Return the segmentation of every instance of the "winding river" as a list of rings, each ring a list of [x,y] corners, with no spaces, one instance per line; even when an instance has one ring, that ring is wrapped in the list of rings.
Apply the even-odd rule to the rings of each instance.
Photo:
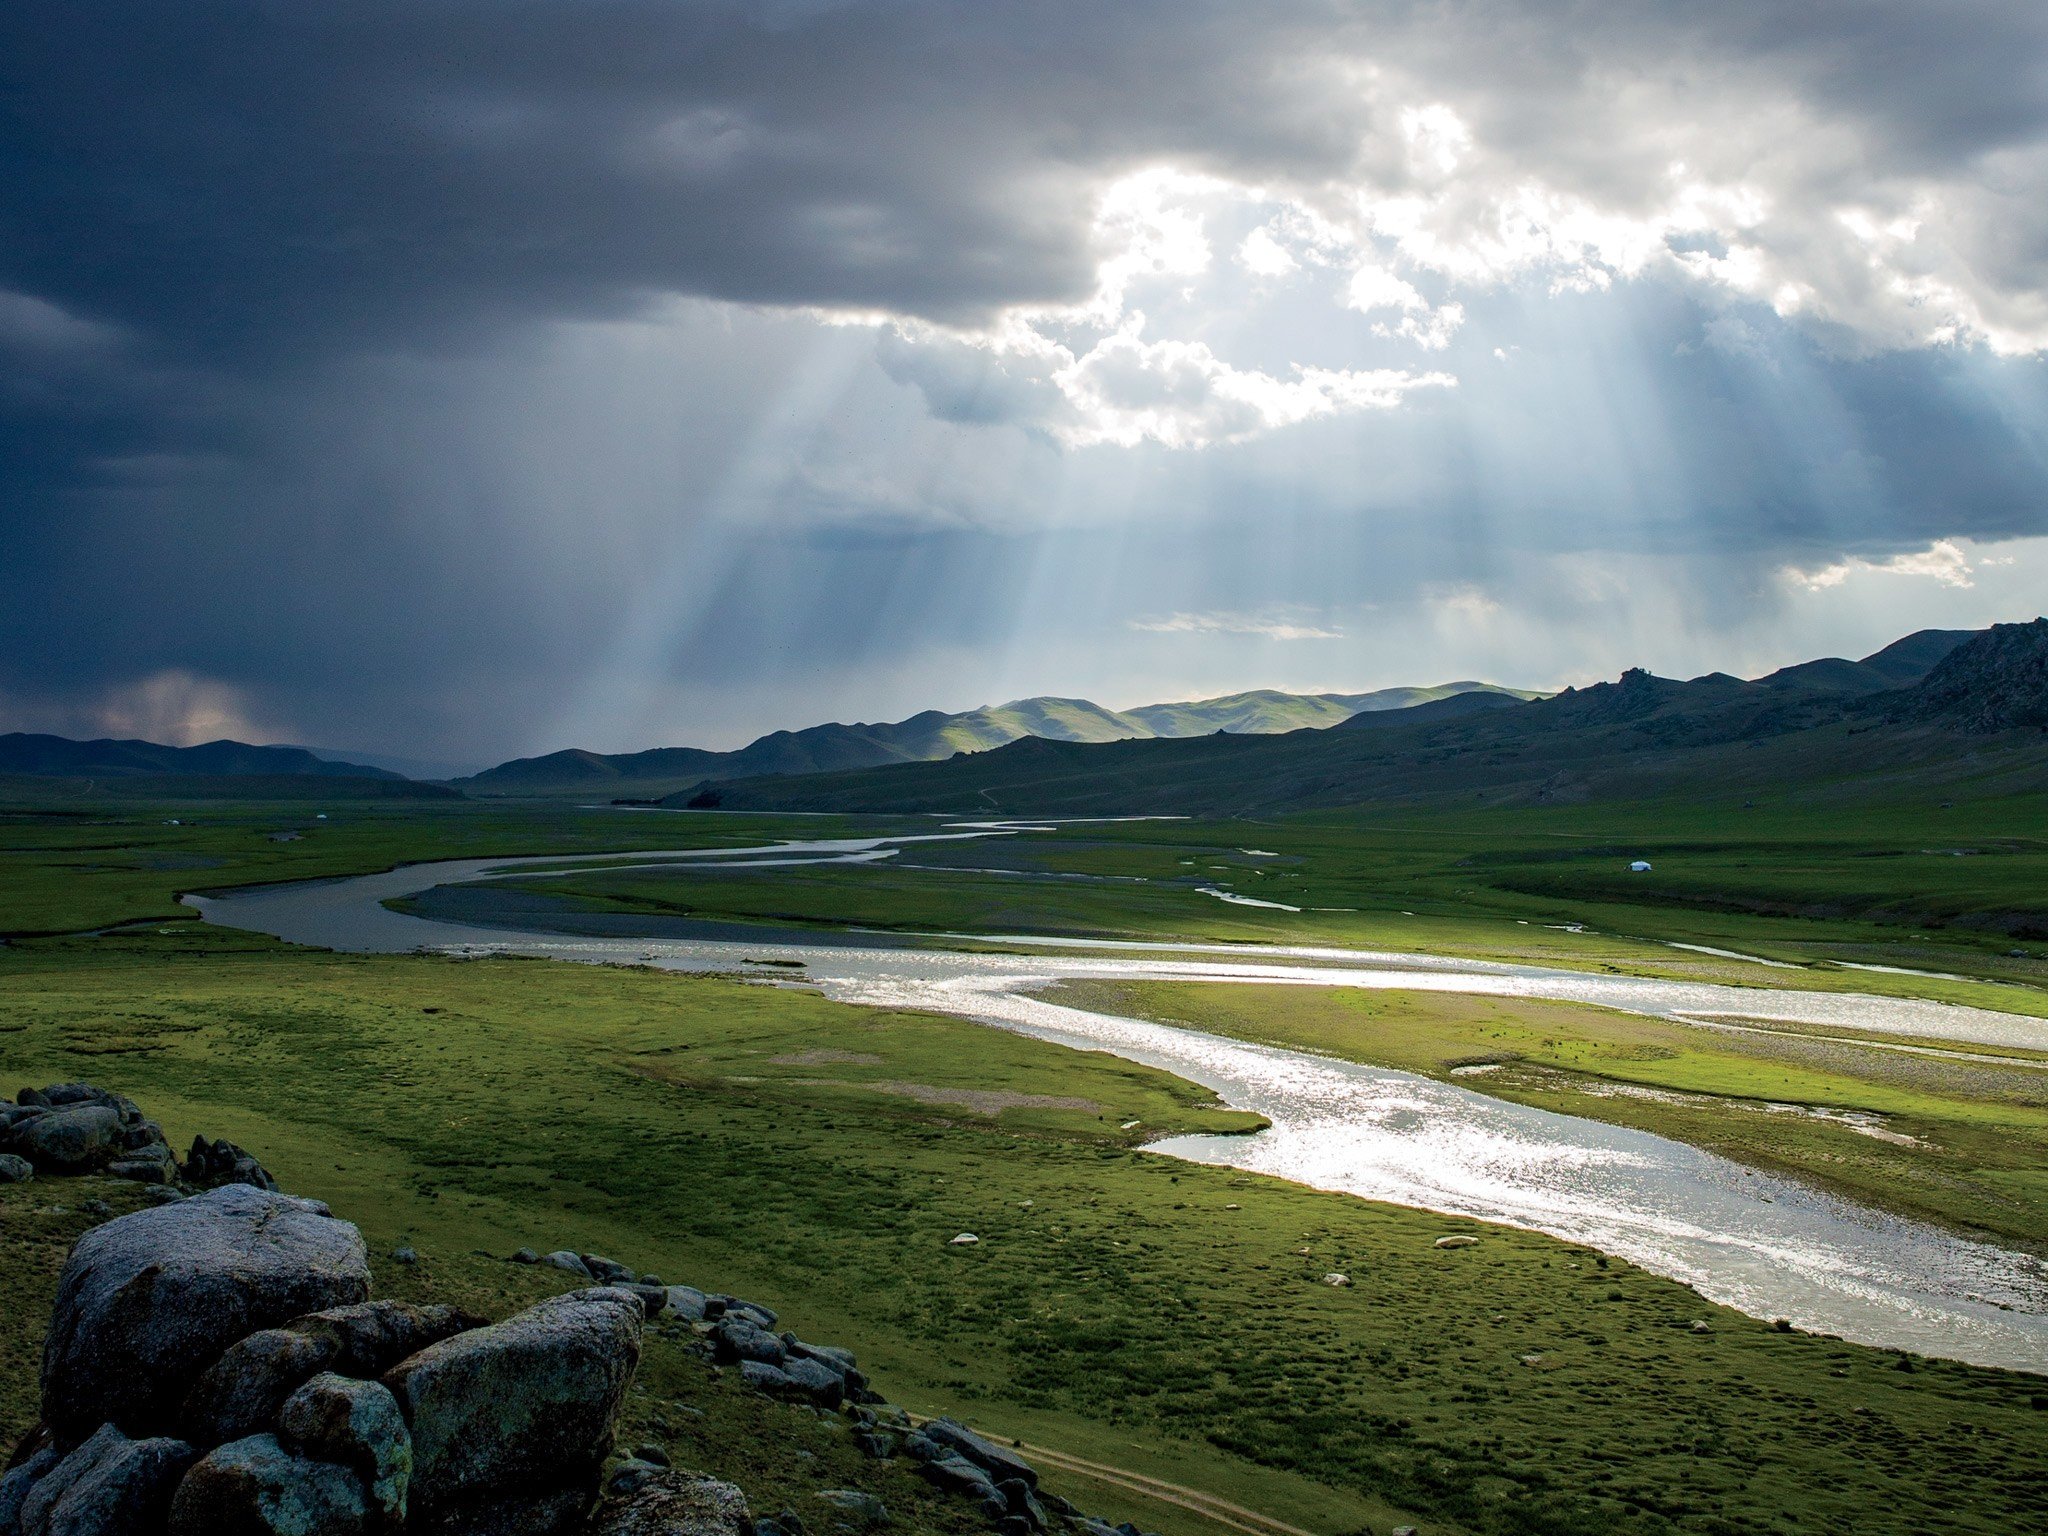
[[[588,962],[764,974],[762,962],[801,962],[804,981],[845,1002],[938,1011],[1163,1068],[1270,1119],[1271,1129],[1248,1137],[1178,1136],[1152,1144],[1152,1151],[1279,1176],[1316,1187],[1537,1230],[1623,1258],[1745,1312],[1865,1343],[2048,1375],[2048,1264],[1892,1217],[1660,1137],[1506,1102],[1420,1076],[1063,1007],[1036,994],[1063,980],[1159,978],[1433,990],[1573,1001],[1724,1028],[1744,1020],[2048,1051],[2048,1021],[1918,1000],[1691,983],[1406,954],[1310,947],[1010,941],[1022,954],[892,946],[879,936],[663,936],[661,919],[606,918],[612,932],[570,933],[544,915],[523,926],[401,915],[382,903],[470,881],[688,863],[699,868],[881,860],[921,837],[797,841],[604,857],[441,861],[361,877],[264,887],[189,900],[210,922],[310,945],[357,952],[517,953]],[[951,840],[1031,830],[992,822],[929,836]]]

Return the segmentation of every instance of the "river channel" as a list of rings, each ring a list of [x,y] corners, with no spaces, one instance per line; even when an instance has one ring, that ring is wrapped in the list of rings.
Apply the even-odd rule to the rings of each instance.
[[[1078,1010],[1038,995],[1061,980],[1158,978],[1432,990],[1567,1000],[1714,1026],[1739,1020],[2048,1051],[2048,1021],[1920,1000],[1660,980],[1421,955],[1314,947],[1092,944],[1020,939],[1001,955],[859,934],[690,935],[655,920],[616,915],[580,934],[509,905],[486,922],[398,914],[384,902],[498,877],[685,863],[699,869],[824,862],[877,863],[917,837],[799,841],[618,856],[440,861],[354,878],[270,886],[188,900],[211,922],[329,949],[365,952],[507,953],[686,970],[795,975],[837,1000],[940,1012],[1163,1068],[1273,1122],[1256,1135],[1180,1137],[1152,1143],[1151,1151],[1268,1174],[1329,1190],[1536,1230],[1618,1256],[1747,1313],[1864,1343],[2048,1374],[2048,1264],[1866,1208],[1655,1135],[1527,1107],[1417,1075]],[[1020,830],[991,823],[933,835],[949,838],[1001,835]]]

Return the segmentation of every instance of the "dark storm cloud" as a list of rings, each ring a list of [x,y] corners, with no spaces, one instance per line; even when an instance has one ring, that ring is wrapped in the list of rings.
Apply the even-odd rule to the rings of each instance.
[[[1106,172],[1154,156],[1253,180],[1317,183],[1373,161],[1359,141],[1374,126],[1347,61],[1412,68],[1580,186],[1632,173],[1629,159],[1585,140],[1589,98],[1643,66],[1696,55],[1704,104],[1715,72],[1750,72],[1758,93],[1782,86],[1858,127],[1886,169],[1947,176],[2000,149],[2038,144],[2048,117],[2048,12],[2026,3],[1598,6],[1537,1],[1438,6],[1053,4],[774,6],[641,0],[113,4],[12,7],[0,28],[8,102],[0,202],[0,284],[164,346],[211,356],[413,342],[525,317],[620,313],[660,293],[970,319],[1010,303],[1084,297],[1090,286],[1089,199]],[[2016,267],[2040,261],[2037,229],[2005,256]],[[1661,153],[1669,123],[1642,121]]]
[[[1109,609],[1342,602],[1348,587],[1499,582],[1518,560],[1611,553],[1769,566],[2043,532],[2040,342],[2048,333],[2048,9],[2031,3],[1409,4],[693,4],[675,0],[109,3],[0,10],[0,724],[93,721],[100,697],[173,675],[135,709],[228,691],[252,720],[324,739],[508,753],[611,687],[626,731],[665,701],[753,690],[931,652],[970,658],[1031,632],[1102,633]],[[1419,199],[1445,262],[1415,279],[1468,316],[1441,364],[1460,387],[1377,416],[1308,421],[1284,443],[1061,450],[1053,362],[1023,373],[960,335],[1022,306],[1079,305],[1097,294],[1103,190],[1161,163],[1358,225],[1349,261],[1396,240],[1386,210]],[[1675,161],[1761,208],[1669,239],[1722,259],[1747,244],[1754,278],[1694,277],[1572,247],[1586,227],[1662,242]],[[1451,181],[1416,167],[1408,111],[1442,103],[1473,140]],[[1307,359],[1333,322],[1311,318],[1257,342],[1267,384]],[[807,310],[895,316],[881,343],[788,317]],[[629,322],[698,299],[743,310],[642,335]],[[1058,615],[1042,592],[1095,581],[1105,612]],[[1227,335],[1235,294],[1183,334]],[[1927,316],[1955,314],[1953,340],[1929,349]],[[1387,351],[1352,313],[1347,338]]]

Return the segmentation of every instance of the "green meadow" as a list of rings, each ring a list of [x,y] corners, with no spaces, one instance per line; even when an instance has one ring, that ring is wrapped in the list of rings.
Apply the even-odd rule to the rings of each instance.
[[[1242,823],[1161,820],[1067,826],[1013,837],[912,845],[883,865],[600,873],[526,882],[520,888],[578,907],[732,921],[964,933],[1351,945],[1777,986],[1921,996],[2025,1014],[2048,1011],[2048,801],[2018,797],[1942,809],[1939,805],[1738,814],[1670,806],[1562,807],[1429,815],[1321,815]],[[1798,967],[1792,972],[1672,947],[1677,944],[1729,950]],[[1961,978],[1857,970],[1871,963]],[[1226,903],[1204,886],[1275,906]]]
[[[525,1277],[476,1253],[568,1245],[768,1301],[802,1333],[855,1347],[886,1389],[917,1411],[958,1411],[992,1430],[1184,1483],[1315,1531],[1383,1530],[1402,1512],[1436,1531],[1791,1531],[1817,1529],[2007,1531],[2048,1516],[2048,1394],[2040,1381],[1777,1332],[1625,1265],[1552,1240],[1167,1160],[1134,1149],[1145,1133],[1245,1123],[1162,1074],[954,1021],[852,1008],[784,988],[540,962],[310,954],[192,930],[41,943],[8,957],[0,1064],[27,1082],[87,1076],[133,1093],[181,1137],[201,1130],[258,1149],[288,1187],[326,1199],[362,1225],[379,1254],[403,1242],[423,1253],[422,1274],[392,1280],[489,1300]],[[34,1327],[17,1311],[7,1352],[8,1428],[25,1423]],[[668,1440],[682,1459],[710,1462],[697,1420],[672,1415]],[[763,1499],[799,1470],[756,1449]],[[54,1182],[10,1195],[10,1211],[69,1194]],[[1478,1247],[1440,1251],[1437,1237],[1479,1233]]]
[[[2011,1532],[2048,1523],[2048,1382],[1776,1330],[1618,1261],[1547,1238],[1159,1158],[1141,1143],[1174,1130],[1244,1131],[1257,1123],[1163,1073],[946,1018],[837,1005],[797,987],[530,960],[333,956],[207,928],[174,901],[180,890],[369,870],[416,858],[744,843],[853,827],[808,819],[654,816],[513,806],[297,806],[19,806],[0,823],[0,1069],[10,1083],[88,1078],[135,1096],[178,1139],[225,1134],[365,1228],[384,1289],[504,1312],[559,1282],[501,1259],[519,1245],[602,1252],[664,1277],[755,1296],[806,1337],[853,1347],[887,1393],[917,1412],[951,1411],[992,1432],[1182,1486],[1330,1536],[1415,1524],[1433,1533]],[[1746,925],[1735,948],[1796,958],[1800,985],[1895,985],[2041,1010],[2026,967],[1978,930],[1932,927],[1912,941],[1881,913],[1813,917],[1650,904],[1584,935],[1542,926],[1592,905],[1486,882],[1470,854],[1528,848],[1566,825],[1408,828],[1334,820],[1243,827],[1157,822],[919,848],[895,866],[691,877],[577,876],[575,902],[764,921],[1012,929],[1228,939],[1301,937],[1296,914],[1228,906],[1177,880],[1210,880],[1267,899],[1358,908],[1326,935],[1411,946],[1759,980],[1790,975],[1666,948]],[[1594,1010],[1499,1013],[1460,999],[1378,998],[1375,1016],[1227,990],[1197,998],[1147,991],[1093,1001],[1430,1072],[1498,1059],[1501,1091],[1567,1109],[1601,1083],[1866,1110],[1916,1138],[1978,1137],[1946,1180],[1905,1159],[1840,1178],[1905,1181],[1944,1220],[2039,1239],[2039,1103],[1762,1044],[1663,1038]],[[743,1394],[665,1337],[651,1346],[627,1434],[740,1481],[761,1513],[805,1503],[821,1475],[882,1494],[906,1530],[966,1530],[962,1517],[899,1470],[856,1461],[824,1420]],[[0,1434],[29,1423],[44,1304],[88,1196],[133,1203],[132,1190],[53,1179],[0,1194],[0,1329]],[[1731,1131],[1711,1101],[1655,1128],[1816,1177],[1839,1127],[1764,1114]],[[1175,1535],[1219,1529],[1177,1507],[1059,1473],[1048,1482],[1086,1507]],[[1979,980],[1946,982],[1839,971],[1837,960],[1915,943]],[[1845,890],[1877,825],[1819,841]],[[401,1243],[421,1254],[411,1269],[383,1259]]]

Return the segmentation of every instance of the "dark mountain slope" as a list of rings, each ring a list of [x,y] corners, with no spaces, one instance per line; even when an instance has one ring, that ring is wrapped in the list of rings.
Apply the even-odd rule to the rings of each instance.
[[[1377,729],[1459,719],[1523,707],[1528,701],[1516,695],[1488,690],[1463,692],[1397,709],[1363,711],[1353,715],[1332,729]]]
[[[159,775],[214,776],[345,777],[365,779],[402,780],[402,775],[366,765],[326,760],[298,747],[255,746],[226,739],[184,749],[138,740],[75,740],[53,735],[13,733],[0,736],[0,774],[29,776],[112,777]]]
[[[1093,745],[1023,742],[980,756],[866,772],[713,786],[710,794],[728,808],[1044,814],[1248,814],[1367,803],[1535,803],[1675,794],[1824,794],[1836,783],[1951,784],[1973,779],[2011,789],[2048,786],[2048,750],[2036,723],[2048,717],[2048,691],[2042,680],[2048,623],[1990,630],[1956,649],[1916,686],[1877,694],[1713,674],[1681,683],[1632,669],[1620,679],[1534,702],[1449,720],[1401,710],[1369,729],[1352,726],[1279,735]],[[1990,733],[1964,745],[1965,729]]]
[[[925,711],[899,722],[820,725],[796,731],[777,731],[729,753],[673,747],[615,756],[572,750],[507,763],[454,783],[469,793],[490,796],[561,795],[656,798],[715,779],[822,773],[949,758],[958,752],[983,752],[1026,737],[1082,742],[1203,736],[1217,731],[1271,733],[1338,724],[1363,711],[1397,710],[1406,705],[1457,698],[1499,698],[1511,703],[1529,696],[1470,681],[1427,687],[1386,689],[1370,693],[1301,695],[1265,690],[1115,712],[1085,699],[1038,697],[957,713]]]
[[[1917,686],[1888,697],[1885,712],[1886,721],[1948,727],[1975,734],[2048,728],[2048,619],[2039,618],[2027,624],[1998,625],[1950,651]]]

